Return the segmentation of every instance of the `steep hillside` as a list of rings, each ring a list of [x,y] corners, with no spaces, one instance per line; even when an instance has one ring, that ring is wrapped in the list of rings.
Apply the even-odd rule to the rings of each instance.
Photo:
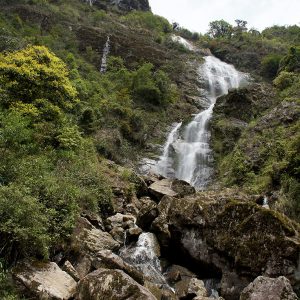
[[[266,83],[254,84],[247,88],[236,91],[232,91],[226,96],[219,98],[214,109],[214,117],[212,123],[212,144],[214,149],[219,180],[226,186],[240,186],[253,193],[260,193],[269,195],[271,207],[279,210],[298,221],[300,213],[299,208],[300,199],[299,194],[299,119],[300,115],[299,90],[299,66],[300,58],[299,46],[290,46],[277,64],[275,71],[272,76],[276,76],[272,86]],[[240,51],[246,56],[246,52]],[[286,28],[287,34],[290,29]]]
[[[170,38],[172,27],[166,20],[151,13],[135,11],[127,15],[121,10],[106,1],[94,1],[92,6],[84,1],[52,1],[46,2],[10,1],[1,9],[1,42],[0,49],[12,51],[31,45],[45,45],[66,62],[70,71],[70,77],[77,89],[81,101],[80,108],[76,113],[79,119],[84,111],[92,107],[96,125],[93,133],[103,154],[120,162],[129,155],[136,153],[136,149],[144,145],[153,138],[159,140],[164,134],[164,128],[173,121],[184,117],[194,110],[193,96],[196,96],[196,87],[189,84],[184,88],[193,70],[193,66],[189,69],[183,62],[193,58],[186,49],[173,43]],[[151,99],[140,101],[133,85],[134,78],[140,67],[140,72],[166,74],[171,80],[165,76],[158,80],[164,80],[168,94],[161,96],[165,99]],[[99,73],[103,50],[108,37],[110,37],[110,47],[108,72],[105,77]],[[104,142],[105,128],[113,127],[117,130],[114,136],[116,144],[120,144],[119,149],[113,149],[112,143]],[[122,65],[123,77],[127,78],[120,87],[120,78],[114,72]],[[128,98],[126,109],[120,107],[120,97]],[[151,81],[140,83],[144,86],[151,85]],[[122,10],[125,4],[121,1],[119,6]],[[147,62],[154,66],[146,67]],[[118,95],[121,89],[124,95]],[[153,95],[158,98],[162,95]],[[105,105],[100,104],[104,101]]]
[[[300,248],[299,233],[299,114],[300,66],[299,27],[271,27],[261,33],[241,27],[226,26],[229,30],[224,36],[211,29],[206,36],[191,32],[153,14],[147,0],[1,0],[0,8],[0,300],[38,299],[116,299],[216,299],[237,300],[259,281],[267,292],[269,283],[292,300],[300,290],[299,263]],[[166,149],[173,155],[180,151],[188,153],[181,161],[173,159],[174,165],[190,166],[192,173],[203,174],[200,165],[209,168],[202,188],[206,188],[215,167],[215,177],[211,189],[196,193],[197,184],[155,174],[138,175],[134,170],[141,158],[159,154],[171,125],[174,121],[178,130]],[[249,73],[250,77],[216,58],[209,55],[211,50],[218,57]],[[211,131],[208,125],[212,114]],[[211,145],[215,160],[211,159]],[[247,77],[250,83],[244,88]],[[211,26],[220,24],[216,20]]]

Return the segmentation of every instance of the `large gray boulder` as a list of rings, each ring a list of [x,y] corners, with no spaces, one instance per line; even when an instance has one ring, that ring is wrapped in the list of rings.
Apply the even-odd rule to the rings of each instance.
[[[95,266],[95,269],[105,268],[106,269],[118,269],[123,271],[139,283],[143,285],[144,283],[144,275],[133,266],[127,263],[119,256],[113,253],[112,251],[108,250],[103,250],[98,253],[96,259],[92,262],[94,268]]]
[[[76,291],[76,287],[77,283],[70,275],[60,269],[56,263],[52,262],[46,263],[35,261],[23,261],[14,268],[13,273],[13,277],[16,283],[17,287],[20,288],[22,293],[30,297],[34,297],[34,299],[53,300],[65,300],[69,299],[73,297]]]
[[[76,228],[75,228],[71,238],[71,250],[78,253],[87,254],[94,256],[100,251],[105,249],[112,250],[116,250],[120,247],[119,243],[112,238],[110,234],[94,227],[87,219],[80,217],[78,220]]]
[[[242,291],[240,298],[240,300],[297,300],[298,298],[294,292],[288,279],[282,276],[277,278],[271,278],[259,276]]]
[[[241,292],[255,277],[262,275],[270,277],[286,276],[290,280],[293,287],[297,289],[300,283],[297,274],[298,262],[300,251],[299,225],[277,212],[262,207],[250,201],[247,196],[233,190],[207,192],[184,198],[163,197],[158,206],[159,215],[152,224],[152,229],[156,234],[164,251],[172,251],[173,255],[178,257],[184,255],[186,259],[190,259],[190,263],[198,263],[199,267],[207,268],[216,274],[223,275],[221,285],[221,294],[230,299],[238,299]],[[173,246],[170,250],[169,245],[177,245]]]
[[[99,269],[89,274],[79,282],[77,291],[76,300],[122,300],[126,299],[139,300],[156,300],[156,298],[144,287],[139,284],[121,270]]]
[[[96,257],[98,252],[104,250],[117,250],[120,248],[121,244],[114,239],[110,234],[99,229],[92,225],[86,218],[80,217],[77,222],[76,226],[71,237],[70,249],[75,255],[76,259],[73,264],[80,278],[82,278],[89,273],[92,269],[92,260]]]
[[[164,196],[177,197],[183,197],[188,195],[195,194],[195,188],[193,187],[188,183],[182,180],[174,179],[161,179],[163,180],[156,181],[149,186],[149,190],[150,194],[154,196],[157,201],[160,201]]]

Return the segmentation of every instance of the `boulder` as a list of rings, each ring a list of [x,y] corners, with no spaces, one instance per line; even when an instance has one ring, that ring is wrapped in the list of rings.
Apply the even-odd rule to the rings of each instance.
[[[142,234],[143,230],[137,226],[136,227],[128,229],[126,232],[127,236],[126,238],[126,242],[132,243],[130,242],[135,242],[137,241],[139,236]]]
[[[154,220],[158,215],[158,213],[157,204],[152,200],[148,197],[144,197],[139,200],[141,204],[137,218],[137,225],[144,229],[144,230],[148,230]]]
[[[121,227],[114,227],[109,233],[115,240],[121,244],[124,244],[125,240],[125,230]]]
[[[80,280],[93,270],[92,263],[93,258],[89,255],[88,254],[86,255],[83,254],[78,257],[77,256],[73,264],[74,267],[79,276]]]
[[[76,281],[68,274],[60,269],[56,263],[51,262],[45,263],[37,261],[23,261],[16,266],[13,271],[13,277],[16,282],[18,287],[22,287],[23,291],[22,292],[30,297],[34,297],[34,299],[57,300],[65,300],[69,299],[73,297],[76,291]]]
[[[94,263],[92,263],[95,269],[103,268],[110,269],[118,269],[123,271],[139,283],[143,285],[144,283],[144,277],[142,273],[136,269],[131,265],[127,263],[119,256],[113,253],[112,251],[108,250],[104,250],[99,252],[98,252],[97,256],[93,262]]]
[[[173,190],[172,187],[172,182],[174,182],[170,179],[163,179],[158,181],[157,181],[152,184],[149,186],[149,190],[150,194],[154,196],[157,201],[160,201],[164,195],[165,196],[175,197],[179,194]]]
[[[176,296],[180,299],[192,299],[195,297],[206,297],[207,295],[207,291],[204,285],[203,281],[196,278],[187,278],[189,279],[184,279],[176,283],[175,286]]]
[[[197,275],[193,273],[184,267],[177,265],[173,265],[167,269],[165,276],[170,284],[173,284],[181,280],[189,279],[197,277],[195,276]]]
[[[156,234],[164,250],[171,252],[177,257],[184,255],[186,259],[190,259],[190,264],[199,264],[199,270],[208,270],[218,276],[223,275],[222,282],[224,291],[229,299],[238,299],[238,295],[246,285],[250,283],[252,279],[260,275],[275,277],[283,275],[290,279],[292,285],[296,287],[299,283],[299,278],[296,277],[300,250],[299,225],[290,220],[280,213],[262,207],[250,201],[245,201],[250,198],[233,190],[205,192],[182,199],[164,196],[158,205],[159,215],[152,224],[152,229]],[[204,277],[212,274],[204,273]],[[237,284],[236,278],[241,279]]]
[[[240,296],[240,300],[295,300],[299,299],[293,290],[289,281],[286,277],[282,276],[275,278],[270,278],[262,276],[259,276],[243,290]]]
[[[185,181],[177,179],[174,179],[171,186],[172,190],[173,190],[177,193],[179,197],[182,197],[190,195],[197,193],[196,192],[195,188]]]
[[[231,298],[238,299],[240,295],[240,293],[249,283],[249,278],[241,276],[235,272],[231,272],[226,270],[227,271],[223,271],[220,287],[220,291],[222,295],[226,298]]]
[[[118,250],[122,244],[117,241],[108,233],[94,227],[86,218],[80,217],[77,222],[76,226],[73,232],[71,237],[70,248],[75,258],[72,262],[75,269],[79,275],[80,278],[82,278],[91,271],[92,263],[91,265],[92,260],[96,257],[97,253],[102,250]]]
[[[126,215],[119,213],[116,214],[110,217],[105,220],[106,230],[110,231],[111,230],[117,227],[120,227],[124,229],[127,229],[131,227],[134,227],[135,225],[136,220],[134,216],[130,215]]]
[[[163,196],[178,197],[183,197],[188,195],[195,194],[195,188],[193,187],[188,183],[182,180],[176,179],[162,179],[158,181],[156,181],[149,186],[149,190],[150,194],[154,196],[157,201],[161,200]]]
[[[99,269],[89,274],[79,282],[75,299],[78,300],[96,300],[100,299],[121,300],[126,299],[153,300],[157,299],[144,287],[139,284],[121,270]]]
[[[65,260],[64,266],[63,264],[62,270],[68,273],[75,281],[79,281],[80,280],[80,276],[72,264],[67,260],[66,262]]]
[[[110,234],[94,227],[87,219],[80,217],[74,230],[71,239],[71,248],[74,252],[81,253],[85,255],[88,254],[92,256],[98,252],[105,249],[113,250],[117,250],[120,246],[118,242],[113,239]]]

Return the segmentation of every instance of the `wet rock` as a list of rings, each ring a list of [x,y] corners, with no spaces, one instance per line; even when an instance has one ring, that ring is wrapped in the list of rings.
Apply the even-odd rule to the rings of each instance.
[[[83,279],[79,282],[77,291],[76,300],[84,300],[88,299],[93,300],[104,299],[119,300],[128,299],[153,300],[157,299],[145,288],[139,284],[121,270],[99,269],[89,274]]]
[[[72,264],[67,260],[66,262],[65,260],[64,266],[63,264],[62,270],[68,273],[75,281],[79,281],[80,279],[80,277],[78,273]]]
[[[160,246],[157,239],[153,233],[142,233],[139,237],[137,242],[128,246],[124,246],[120,251],[120,256],[128,263],[136,268],[143,273],[146,280],[155,284],[166,284],[166,281],[162,274],[162,269],[161,264],[159,258],[161,254],[160,251]]]
[[[139,236],[140,236],[141,233],[142,235],[143,230],[140,228],[136,226],[136,227],[128,229],[127,232],[127,242],[130,242],[128,243],[135,241],[137,241]]]
[[[127,263],[119,256],[113,253],[112,251],[108,250],[103,250],[105,251],[100,251],[95,259],[92,264],[93,264],[94,268],[98,269],[101,268],[114,269],[118,269],[123,271],[139,283],[143,285],[144,283],[144,278],[143,274],[132,266]]]
[[[169,211],[172,204],[174,200],[172,197],[164,196],[161,200],[158,206],[157,206],[159,213],[158,217],[154,220],[151,226],[151,228],[156,234],[160,242],[163,247],[167,248],[170,243],[171,235],[170,231],[169,230],[169,226],[167,220]]]
[[[240,300],[295,300],[299,299],[294,292],[288,279],[282,276],[277,278],[271,278],[259,276],[242,291],[240,298]]]
[[[144,286],[157,298],[155,299],[164,300],[178,300],[175,293],[170,288],[164,287],[160,285],[151,283],[152,282],[146,281]]]
[[[25,290],[21,291],[30,297],[34,297],[34,299],[59,300],[64,300],[69,299],[73,297],[76,291],[76,281],[68,274],[60,269],[57,264],[52,262],[46,263],[35,261],[25,261],[20,263],[14,268],[13,273],[13,279],[17,282],[17,286],[21,286]]]
[[[145,197],[140,199],[141,205],[137,218],[137,225],[144,229],[145,230],[149,229],[149,228],[154,220],[158,215],[158,211],[157,204],[152,200],[148,197]]]

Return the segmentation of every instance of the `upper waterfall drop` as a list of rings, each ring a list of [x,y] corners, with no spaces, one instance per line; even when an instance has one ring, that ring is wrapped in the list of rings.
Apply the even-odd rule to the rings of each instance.
[[[186,126],[176,126],[176,131],[172,130],[165,145],[163,154],[160,158],[154,170],[165,177],[173,177],[187,181],[197,189],[203,189],[208,183],[213,173],[212,162],[212,153],[209,142],[210,142],[209,121],[211,118],[214,105],[218,97],[228,93],[228,89],[237,88],[246,80],[246,75],[238,71],[233,66],[223,62],[214,56],[205,56],[205,62],[199,68],[198,72],[200,81],[205,83],[205,88],[203,92],[203,97],[207,104],[207,108],[195,116],[193,120]]]

